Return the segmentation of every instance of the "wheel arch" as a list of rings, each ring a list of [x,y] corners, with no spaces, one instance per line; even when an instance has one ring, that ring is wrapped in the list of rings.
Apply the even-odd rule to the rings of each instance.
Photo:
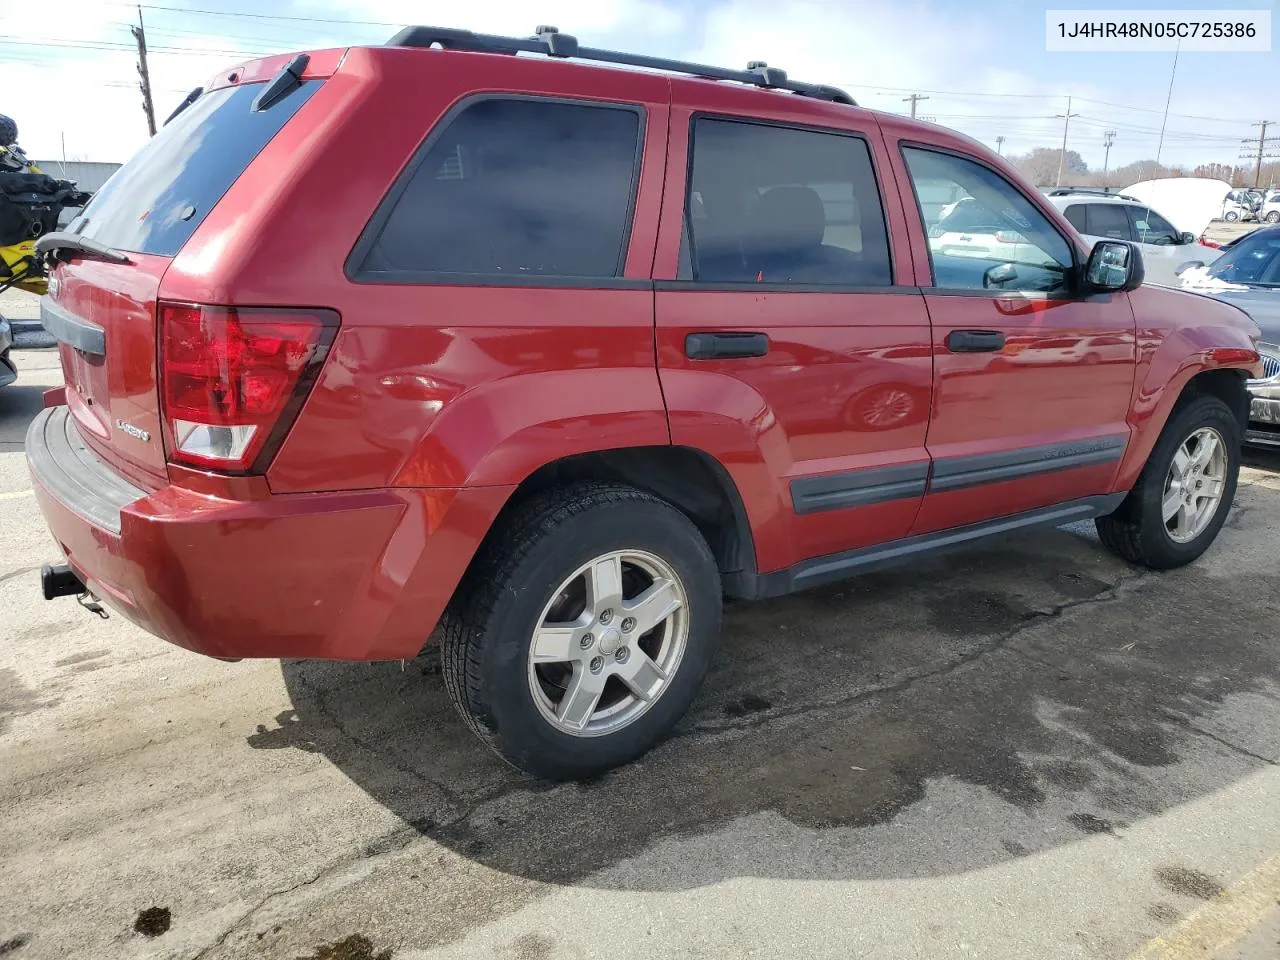
[[[500,529],[505,519],[529,498],[551,488],[586,482],[621,482],[645,491],[672,504],[690,519],[706,539],[719,568],[725,593],[733,597],[751,598],[757,577],[757,556],[752,528],[743,499],[727,469],[716,459],[702,450],[686,446],[658,445],[615,448],[565,456],[545,464],[528,474],[516,487],[491,527],[490,536]]]

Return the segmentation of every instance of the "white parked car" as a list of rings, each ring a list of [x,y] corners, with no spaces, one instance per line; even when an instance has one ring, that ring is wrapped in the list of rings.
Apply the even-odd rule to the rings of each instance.
[[[928,228],[929,243],[932,253],[940,255],[1022,263],[1044,263],[1051,258],[1024,238],[1007,219],[997,215],[971,196],[966,196],[945,205],[939,211],[938,219]]]
[[[1061,211],[1088,243],[1092,244],[1101,239],[1119,239],[1136,243],[1141,247],[1146,273],[1146,282],[1167,286],[1179,286],[1176,269],[1191,259],[1210,264],[1218,255],[1217,249],[1200,244],[1199,238],[1208,220],[1195,232],[1178,230],[1169,220],[1134,196],[1079,189],[1059,189],[1048,192],[1048,200]]]
[[[1280,191],[1269,192],[1266,198],[1259,214],[1259,219],[1269,224],[1274,224],[1280,221]]]

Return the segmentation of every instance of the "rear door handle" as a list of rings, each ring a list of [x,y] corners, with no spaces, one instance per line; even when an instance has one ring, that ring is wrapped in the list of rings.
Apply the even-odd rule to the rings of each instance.
[[[766,334],[755,332],[710,333],[701,332],[687,334],[685,342],[685,353],[689,359],[715,359],[761,357],[768,353],[768,338]]]
[[[944,341],[949,352],[959,353],[992,352],[1002,350],[1005,345],[1005,337],[1003,333],[997,331],[981,330],[956,330],[949,333]]]

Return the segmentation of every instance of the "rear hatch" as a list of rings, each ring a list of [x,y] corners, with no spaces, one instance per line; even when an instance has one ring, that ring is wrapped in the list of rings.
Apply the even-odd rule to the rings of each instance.
[[[67,261],[55,268],[42,312],[49,331],[59,337],[68,406],[87,444],[122,473],[149,489],[164,484],[167,472],[157,375],[157,299],[166,269],[199,225],[251,162],[311,96],[323,80],[304,80],[264,107],[256,102],[268,83],[270,73],[260,82],[228,85],[205,92],[167,125],[99,191],[67,231],[123,255],[124,263],[63,249],[59,255]],[[239,76],[252,75],[248,67]]]

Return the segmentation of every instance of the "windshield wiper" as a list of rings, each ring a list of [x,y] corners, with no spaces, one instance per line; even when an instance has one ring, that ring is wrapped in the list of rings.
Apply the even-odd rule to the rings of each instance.
[[[58,251],[72,251],[92,258],[120,264],[132,263],[125,254],[90,238],[67,232],[54,232],[42,236],[36,241],[35,248],[36,253],[41,256],[51,255],[56,259],[66,259],[65,255],[60,257]]]
[[[203,93],[203,87],[197,87],[190,91],[187,95],[165,120],[162,126],[165,126],[195,102]]]

